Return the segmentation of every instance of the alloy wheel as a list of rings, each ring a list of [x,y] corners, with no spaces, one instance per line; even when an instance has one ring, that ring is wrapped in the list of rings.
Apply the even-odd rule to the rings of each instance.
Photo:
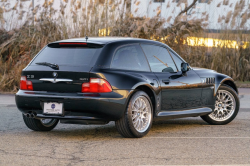
[[[223,90],[219,90],[216,96],[216,100],[215,107],[214,111],[210,114],[209,115],[210,118],[216,121],[225,121],[229,119],[234,113],[236,106],[236,102],[234,97],[229,91]]]
[[[135,99],[132,105],[132,119],[133,125],[136,130],[141,133],[145,132],[148,128],[150,124],[152,116],[151,110],[151,106],[147,98],[143,96],[139,96],[139,97]]]

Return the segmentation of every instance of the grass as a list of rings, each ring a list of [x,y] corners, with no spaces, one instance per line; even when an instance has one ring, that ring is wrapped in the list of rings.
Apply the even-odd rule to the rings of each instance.
[[[235,81],[237,87],[240,88],[250,88],[250,81],[244,81],[246,82],[240,81]]]
[[[105,36],[114,36],[133,37],[157,40],[167,44],[183,57],[191,66],[209,68],[228,75],[237,81],[237,85],[242,86],[248,86],[250,79],[250,50],[249,46],[245,47],[240,43],[249,41],[250,35],[242,33],[241,28],[248,25],[243,25],[247,16],[242,17],[243,21],[239,22],[237,31],[226,29],[217,33],[210,34],[201,28],[204,27],[202,20],[190,20],[176,19],[175,23],[165,29],[164,24],[169,20],[156,16],[151,18],[141,17],[133,17],[127,7],[130,1],[113,0],[109,1],[101,0],[93,0],[85,7],[77,1],[62,1],[62,6],[66,6],[57,11],[52,7],[53,1],[50,0],[45,2],[40,8],[40,15],[35,16],[35,24],[33,24],[32,13],[27,13],[28,17],[24,24],[19,23],[15,18],[8,20],[5,24],[11,24],[13,30],[7,31],[3,29],[4,23],[0,25],[0,91],[9,92],[15,92],[18,90],[21,71],[40,50],[50,42],[70,38],[90,36],[100,36],[100,32]],[[222,40],[237,41],[238,45],[234,48],[228,46],[222,43],[213,47],[207,47],[198,41],[192,46],[187,44],[187,37],[199,37],[199,39],[204,39],[210,37]],[[6,11],[1,6],[0,15],[2,21],[4,12],[24,12],[19,8],[14,8],[5,6]],[[219,20],[223,25],[229,19],[234,19],[235,13],[234,11],[231,17]],[[56,12],[60,16],[56,19],[52,17]],[[26,1],[18,1],[16,6],[18,6]],[[66,13],[70,8],[70,14]],[[161,11],[157,11],[159,16]],[[226,12],[225,16],[229,15]]]

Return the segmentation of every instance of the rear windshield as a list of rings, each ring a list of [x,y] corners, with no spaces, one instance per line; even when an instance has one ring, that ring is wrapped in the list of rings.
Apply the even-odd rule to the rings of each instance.
[[[60,65],[71,66],[81,66],[85,65],[92,66],[94,65],[100,53],[102,48],[88,48],[74,47],[76,48],[70,47],[66,47],[56,48],[46,47],[33,61],[31,64],[31,65],[35,65],[40,62],[54,63],[60,66]]]

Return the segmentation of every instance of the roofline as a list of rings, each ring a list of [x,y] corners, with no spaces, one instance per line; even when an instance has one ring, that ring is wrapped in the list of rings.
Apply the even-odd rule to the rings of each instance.
[[[104,45],[112,43],[120,42],[124,41],[135,42],[153,42],[161,44],[164,44],[162,43],[157,41],[146,39],[139,38],[123,37],[88,37],[88,38],[87,42],[85,38],[74,38],[62,40],[56,41],[49,43],[50,44],[54,43],[67,42],[79,42],[90,43]],[[101,41],[99,40],[98,42],[98,39],[108,39],[105,41]],[[94,38],[94,40],[91,40],[91,38]]]

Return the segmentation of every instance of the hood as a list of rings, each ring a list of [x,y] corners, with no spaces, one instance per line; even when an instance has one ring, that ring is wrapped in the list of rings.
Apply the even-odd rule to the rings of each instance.
[[[199,72],[213,72],[217,73],[217,71],[210,69],[202,68],[196,67],[192,67],[193,70]]]

